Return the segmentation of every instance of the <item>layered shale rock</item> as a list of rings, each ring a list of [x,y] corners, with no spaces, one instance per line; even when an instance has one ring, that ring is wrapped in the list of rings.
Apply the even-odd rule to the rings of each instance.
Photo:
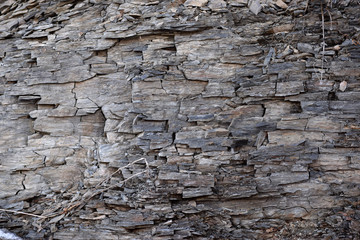
[[[323,1],[170,0],[166,1],[142,0],[67,0],[57,1],[35,0],[7,0],[0,4],[0,93],[1,108],[0,165],[0,227],[8,229],[26,239],[255,239],[318,239],[359,238],[360,224],[360,177],[360,136],[359,33],[360,7],[357,1]]]

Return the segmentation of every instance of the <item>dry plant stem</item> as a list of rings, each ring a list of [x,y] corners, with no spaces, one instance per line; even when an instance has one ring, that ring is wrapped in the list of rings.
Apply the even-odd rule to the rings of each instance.
[[[126,182],[135,177],[141,175],[145,173],[149,174],[149,169],[150,171],[149,165],[146,159],[142,158],[130,163],[125,166],[118,169],[108,177],[103,180],[98,184],[96,185],[94,190],[95,190],[92,194],[76,203],[66,208],[61,212],[51,216],[52,217],[56,216],[61,214],[68,213],[75,208],[80,209],[89,201],[94,197],[108,190]],[[124,180],[116,184],[114,184],[108,187],[103,189],[99,189],[99,186],[106,181],[110,180],[113,175],[122,170],[142,160],[144,160],[146,165],[146,170],[140,172],[135,174]]]
[[[332,32],[333,28],[333,23],[331,13],[328,8],[326,9],[329,15],[330,21],[330,29]]]
[[[126,179],[116,184],[114,184],[110,186],[109,187],[104,189],[97,193],[96,192],[96,196],[97,194],[102,193],[115,187],[119,185],[120,184],[122,184],[131,179],[144,173],[148,172],[148,170],[148,169],[141,172],[137,173]]]
[[[64,213],[68,213],[73,209],[75,208],[80,209],[89,201],[95,196],[107,191],[108,190],[117,186],[120,184],[124,183],[129,180],[135,177],[145,173],[149,171],[148,170],[144,170],[144,171],[137,173],[126,179],[116,184],[110,186],[106,188],[95,192],[88,197],[73,205],[72,205],[64,210],[62,213],[58,214],[57,215],[63,214]]]
[[[95,191],[87,197],[72,205],[67,206],[69,207],[64,208],[62,212],[53,214],[48,216],[34,215],[36,214],[27,213],[19,211],[9,210],[0,208],[0,211],[31,216],[43,219],[59,216],[59,215],[68,213],[75,208],[81,209],[83,206],[95,196],[113,188],[130,180],[136,177],[145,173],[150,174],[150,171],[149,164],[145,158],[141,158],[137,160],[130,163],[125,166],[118,169],[113,173],[109,176],[104,179],[99,183],[95,186],[93,190],[90,189],[88,192]],[[146,170],[140,172],[135,174],[124,180],[119,182],[120,183],[115,184],[103,189],[99,189],[100,186],[105,182],[111,179],[113,175],[126,168],[138,162],[143,161],[144,159],[146,166]]]
[[[324,63],[325,46],[326,45],[325,40],[325,36],[324,15],[323,8],[323,4],[321,1],[321,8],[322,24],[322,33],[323,37],[322,46],[322,61],[320,77],[321,79],[320,78],[321,82],[323,79]]]
[[[13,213],[25,215],[32,216],[34,217],[46,219],[48,217],[44,216],[43,216],[32,214],[19,211],[10,210],[4,209],[0,209],[0,211],[8,212]]]
[[[99,183],[95,186],[95,188],[99,187],[102,184],[107,181],[111,179],[112,176],[124,169],[140,161],[145,160],[145,162],[148,168],[148,163],[145,158],[141,158],[137,160],[128,164],[125,166],[119,168],[113,173],[108,177],[104,179]]]

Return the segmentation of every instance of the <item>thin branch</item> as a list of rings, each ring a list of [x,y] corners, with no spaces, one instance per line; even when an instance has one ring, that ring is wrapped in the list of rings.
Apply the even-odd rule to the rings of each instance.
[[[133,178],[149,171],[147,170],[149,169],[145,170],[141,172],[135,174],[124,180],[119,182],[120,183],[114,184],[102,190],[97,193],[96,194],[96,195],[100,193],[102,193],[106,191],[119,185],[120,184],[122,184]]]
[[[105,192],[108,190],[117,186],[120,184],[124,183],[133,178],[140,175],[145,173],[148,172],[148,169],[141,172],[137,173],[122,181],[116,184],[114,184],[104,189],[103,189],[96,191],[89,196],[74,204],[64,209],[63,212],[56,214],[55,216],[66,213],[68,213],[73,209],[78,207],[78,209],[80,209],[95,196]]]
[[[113,173],[108,177],[104,179],[95,186],[95,188],[99,187],[100,185],[109,180],[113,177],[112,176],[126,168],[140,161],[145,160],[146,165],[148,166],[148,164],[145,158],[141,158],[137,160],[128,164],[125,166],[119,168]]]
[[[89,189],[89,191],[83,195],[83,199],[82,199],[76,203],[75,203],[64,208],[62,212],[53,214],[51,217],[57,216],[66,213],[68,213],[75,208],[80,209],[89,201],[94,197],[111,189],[119,185],[124,183],[137,176],[147,173],[149,174],[150,170],[149,164],[146,158],[141,158],[131,163],[130,163],[125,166],[118,169],[113,173],[109,176],[104,179],[92,189]],[[106,188],[102,189],[99,188],[102,183],[111,179],[113,175],[122,170],[138,162],[144,160],[146,165],[146,170],[144,170],[138,173],[134,174],[126,179],[123,180]],[[93,191],[92,193],[90,192]],[[89,196],[84,196],[87,195]]]
[[[29,213],[18,211],[4,209],[0,209],[0,211],[7,212],[9,212],[19,214],[31,216],[35,217],[40,218],[46,219],[47,218],[46,216],[42,216]]]
[[[99,183],[94,187],[88,191],[84,194],[83,195],[81,200],[71,205],[69,203],[68,207],[63,208],[63,212],[54,213],[48,216],[44,216],[18,211],[3,209],[0,208],[0,211],[26,215],[44,219],[59,216],[59,215],[68,213],[72,210],[76,208],[81,208],[89,201],[95,196],[113,188],[130,180],[136,177],[145,173],[151,174],[150,173],[150,169],[148,161],[144,158],[141,158],[137,160],[130,163],[123,167],[119,168],[113,173],[109,176],[105,178]],[[146,170],[144,170],[138,173],[134,174],[126,179],[123,180],[116,184],[114,184],[106,188],[100,189],[99,187],[105,182],[109,180],[113,177],[113,175],[126,168],[140,161],[145,161],[146,166]]]
[[[322,44],[322,63],[321,68],[322,70],[320,74],[321,79],[320,79],[322,82],[323,78],[324,67],[325,49],[326,44],[325,41],[325,28],[324,17],[323,4],[321,0],[321,8],[322,24],[322,35],[323,39]]]
[[[330,21],[330,29],[332,32],[333,28],[333,23],[331,13],[327,7],[326,9],[329,15]]]

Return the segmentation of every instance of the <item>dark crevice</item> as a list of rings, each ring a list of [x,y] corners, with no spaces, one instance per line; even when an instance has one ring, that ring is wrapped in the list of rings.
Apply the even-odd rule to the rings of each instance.
[[[329,92],[327,98],[328,101],[334,101],[338,100],[338,99],[335,92]]]
[[[291,106],[290,113],[302,113],[302,109],[301,104],[300,102],[294,102],[290,103],[292,104]]]

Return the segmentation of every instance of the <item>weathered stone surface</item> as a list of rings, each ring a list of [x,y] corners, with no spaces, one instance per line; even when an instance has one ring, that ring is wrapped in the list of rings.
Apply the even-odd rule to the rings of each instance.
[[[125,149],[118,144],[104,144],[99,147],[99,158],[100,162],[109,163],[114,163],[114,164],[118,162],[126,162],[124,154]]]
[[[226,9],[226,5],[227,5],[225,1],[223,0],[210,0],[208,6],[212,11],[217,11],[224,10]]]
[[[304,86],[303,82],[297,81],[293,81],[289,82],[278,82],[276,88],[276,92],[275,96],[282,96],[297,95],[302,92],[304,92]]]
[[[320,117],[315,117],[309,118],[308,124],[307,125],[307,129],[310,130],[316,131],[333,132],[341,132],[341,123],[331,119],[327,117],[322,117],[318,116]]]
[[[184,4],[185,6],[189,6],[202,7],[206,5],[208,1],[209,0],[187,0]]]
[[[77,109],[77,108],[70,106],[63,106],[61,105],[56,108],[57,109],[50,110],[47,116],[52,117],[70,117],[75,116]]]
[[[305,128],[308,122],[308,119],[291,119],[284,118],[286,119],[280,119],[282,120],[277,123],[277,128],[280,129],[297,130],[305,130]]]
[[[96,77],[87,81],[80,83],[76,83],[75,88],[73,91],[76,95],[76,99],[89,100],[93,102],[96,106],[100,107],[106,104],[113,103],[124,103],[130,101],[130,96],[131,92],[130,83],[126,79],[126,75],[122,73],[114,73],[110,74]],[[88,92],[92,92],[91,96],[89,96]],[[91,104],[90,107],[94,107]]]
[[[309,179],[309,174],[308,172],[304,172],[298,173],[294,172],[290,173],[286,172],[282,173],[283,172],[275,172],[277,173],[273,173],[270,175],[270,179],[273,184],[278,185],[293,183],[304,181]]]
[[[327,112],[329,109],[329,103],[326,101],[301,101],[301,107],[304,113],[320,113]]]
[[[234,109],[228,111],[224,111],[217,115],[217,120],[227,123],[231,123],[232,120],[233,122],[233,119],[244,119],[254,117],[262,117],[264,114],[264,108],[260,105],[242,105],[244,106],[239,106]]]
[[[204,196],[208,196],[213,194],[212,190],[209,188],[187,188],[187,189],[183,191],[183,198],[187,199],[188,198],[192,198]]]
[[[256,186],[236,186],[234,187],[226,188],[224,191],[223,195],[228,198],[231,199],[247,198],[257,194],[259,192],[256,190]]]
[[[330,103],[329,104],[329,110],[334,110],[345,113],[349,114],[350,113],[357,113],[359,109],[359,107],[358,109],[360,103],[356,101],[335,101]]]
[[[359,123],[360,105],[358,33],[359,5],[354,1],[317,1],[204,0],[148,1],[100,0],[78,1],[8,0],[0,3],[0,203],[0,228],[7,228],[26,239],[296,239],[359,239],[358,205],[360,193]]]
[[[360,71],[357,66],[359,65],[355,62],[349,62],[349,61],[344,63],[340,62],[332,62],[331,65],[331,72],[336,76],[345,76],[343,75],[350,76],[358,76],[360,75]]]
[[[348,169],[349,159],[348,157],[334,154],[320,154],[318,159],[314,165],[315,166],[317,166],[323,169],[330,170],[335,170]]]
[[[11,172],[21,170],[28,170],[33,169],[33,170],[39,167],[43,166],[44,162],[43,163],[44,157],[39,155],[32,151],[28,150],[29,151],[8,152],[3,153],[1,154],[2,158],[1,159],[1,166],[2,170]]]
[[[262,7],[259,0],[251,0],[249,3],[249,7],[250,11],[251,11],[256,15],[261,11]]]
[[[117,66],[116,64],[96,63],[98,64],[91,64],[91,71],[98,74],[108,74],[116,72],[118,67]]]
[[[74,122],[68,119],[61,119],[45,117],[41,117],[37,118],[34,124],[34,130],[40,132],[46,133],[55,136],[60,136],[71,135],[73,134],[75,130],[74,126]]]
[[[302,52],[311,53],[315,53],[315,49],[314,46],[310,45],[312,44],[306,43],[298,43],[297,45],[297,49]]]
[[[11,175],[7,174],[7,169],[2,170],[1,168],[1,173],[0,177],[2,184],[2,190],[0,195],[2,199],[16,195],[18,192],[24,189],[22,183],[24,179],[24,176],[20,175]]]
[[[67,83],[65,84],[48,84],[32,86],[27,86],[20,84],[14,85],[10,94],[14,96],[23,95],[34,95],[42,97],[38,103],[40,105],[59,105],[74,106],[76,100],[72,91],[74,87],[74,83]]]
[[[268,132],[268,139],[270,144],[283,145],[290,145],[303,143],[305,141],[317,142],[321,142],[324,138],[324,134],[320,132],[315,132],[291,131],[287,131],[286,130],[282,131]]]
[[[304,70],[305,70],[305,63],[301,62],[286,62],[284,63],[277,63],[269,65],[269,74],[290,74],[294,72],[300,72]]]
[[[275,119],[280,120],[282,116],[286,117],[287,116],[291,116],[291,114],[296,114],[301,112],[301,106],[295,102],[281,101],[276,101],[272,102],[268,102],[264,104],[265,110],[264,118],[267,119]]]
[[[233,84],[230,82],[225,82],[209,81],[209,82],[206,87],[204,92],[202,93],[203,97],[234,97],[235,95],[235,90]]]
[[[210,80],[229,79],[233,78],[235,76],[236,70],[239,66],[238,66],[234,64],[221,64],[200,66],[194,65],[189,65],[191,64],[187,65],[183,65],[182,68],[184,69],[184,73],[186,78],[192,80],[199,80],[206,81]]]
[[[199,81],[192,81],[184,80],[180,81],[172,80],[171,81],[163,80],[162,83],[162,87],[166,92],[167,94],[176,95],[180,98],[183,98],[191,96],[195,96],[201,94],[204,90],[207,85],[207,82]]]

